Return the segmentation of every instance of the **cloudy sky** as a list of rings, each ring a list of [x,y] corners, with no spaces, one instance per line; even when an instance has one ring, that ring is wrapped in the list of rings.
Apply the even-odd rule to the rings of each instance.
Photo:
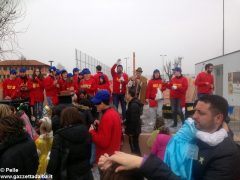
[[[17,25],[17,29],[27,29],[26,32],[18,35],[20,50],[27,59],[35,59],[48,63],[49,60],[53,60],[55,65],[60,63],[70,70],[75,66],[75,56],[74,49],[76,48],[98,59],[104,63],[110,66],[119,58],[132,57],[132,51],[136,52],[136,63],[143,68],[145,74],[151,74],[153,70],[157,68],[162,69],[162,58],[160,55],[166,54],[165,60],[172,60],[179,56],[183,57],[182,68],[185,73],[194,73],[194,64],[214,57],[222,55],[222,19],[223,11],[222,0],[22,0],[24,9],[26,13],[23,21]],[[225,54],[240,49],[240,0],[225,0]],[[130,62],[128,66],[132,66]]]

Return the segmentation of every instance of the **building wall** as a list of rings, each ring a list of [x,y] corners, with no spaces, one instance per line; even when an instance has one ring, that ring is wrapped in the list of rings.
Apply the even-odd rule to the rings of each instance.
[[[223,67],[223,97],[225,97],[228,101],[231,106],[240,106],[240,82],[239,83],[239,84],[236,83],[236,79],[238,79],[238,77],[235,78],[235,82],[234,83],[230,80],[229,79],[229,74],[240,75],[240,51],[236,51],[238,52],[231,53],[224,56],[219,57],[212,59],[208,61],[202,62],[195,65],[195,70],[196,74],[197,74],[205,69],[204,68],[205,64],[210,63],[212,63],[214,66],[221,65],[222,63]],[[235,88],[234,92],[231,92],[231,88]],[[239,76],[239,81],[240,81],[240,77]],[[230,87],[233,86],[235,87]]]

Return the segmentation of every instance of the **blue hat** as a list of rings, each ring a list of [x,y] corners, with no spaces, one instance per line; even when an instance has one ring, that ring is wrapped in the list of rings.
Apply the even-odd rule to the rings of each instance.
[[[73,77],[73,74],[72,73],[68,73],[67,76],[68,77]]]
[[[62,69],[60,72],[62,73],[60,74],[67,73],[67,70],[66,69]]]
[[[27,69],[25,67],[21,67],[19,71],[19,72],[24,73],[25,73]]]
[[[78,68],[74,68],[73,70],[73,74],[75,72],[79,72],[80,70]]]
[[[179,67],[174,67],[176,68],[172,69],[173,71],[182,72],[182,69]]]
[[[82,71],[78,74],[82,76],[84,75]]]
[[[58,69],[56,69],[56,75],[60,75],[61,73],[62,72]]]
[[[57,70],[55,66],[51,66],[49,69],[50,72],[55,71]]]
[[[10,74],[15,74],[16,76],[17,73],[15,69],[11,69],[10,72]]]
[[[97,105],[104,101],[109,101],[110,99],[110,93],[106,90],[101,90],[97,92],[95,96],[91,99],[91,102],[96,105]]]
[[[90,70],[88,68],[84,68],[82,71],[83,75],[87,74],[91,74]]]

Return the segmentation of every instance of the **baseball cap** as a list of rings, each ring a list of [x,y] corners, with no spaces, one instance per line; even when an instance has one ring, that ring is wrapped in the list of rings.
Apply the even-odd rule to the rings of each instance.
[[[97,92],[95,96],[91,99],[91,102],[96,105],[99,104],[104,101],[109,101],[110,97],[110,93],[106,90],[101,90]]]
[[[10,74],[15,74],[16,76],[17,73],[15,69],[11,69],[10,72]]]
[[[68,73],[67,76],[68,77],[73,77],[73,74],[72,73]]]
[[[51,66],[50,68],[49,66],[49,70],[50,72],[55,71],[57,70],[55,66]]]
[[[88,68],[84,68],[82,71],[83,76],[84,75],[87,74],[91,74],[90,70]]]
[[[25,67],[21,67],[19,71],[19,72],[24,73],[25,73],[27,69]]]
[[[75,72],[79,72],[80,71],[79,68],[74,68],[73,70],[73,74]]]
[[[179,67],[174,67],[176,68],[172,69],[173,71],[182,72],[182,69]]]

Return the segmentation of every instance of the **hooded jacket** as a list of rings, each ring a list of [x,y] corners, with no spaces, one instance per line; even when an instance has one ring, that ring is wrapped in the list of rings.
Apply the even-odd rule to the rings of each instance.
[[[129,102],[127,111],[126,112],[126,119],[125,124],[126,128],[125,129],[125,133],[129,135],[137,135],[141,133],[141,120],[140,118],[143,105],[144,104],[141,104],[140,100],[136,98],[134,98]]]
[[[62,174],[63,171],[67,171],[67,179],[79,179],[87,173],[92,173],[90,172],[91,166],[90,167],[91,145],[91,138],[87,128],[84,124],[74,124],[74,125],[61,129],[57,131],[54,137],[53,142],[50,158],[47,169],[47,173],[52,174],[54,179],[58,179],[59,180],[63,179]]]

